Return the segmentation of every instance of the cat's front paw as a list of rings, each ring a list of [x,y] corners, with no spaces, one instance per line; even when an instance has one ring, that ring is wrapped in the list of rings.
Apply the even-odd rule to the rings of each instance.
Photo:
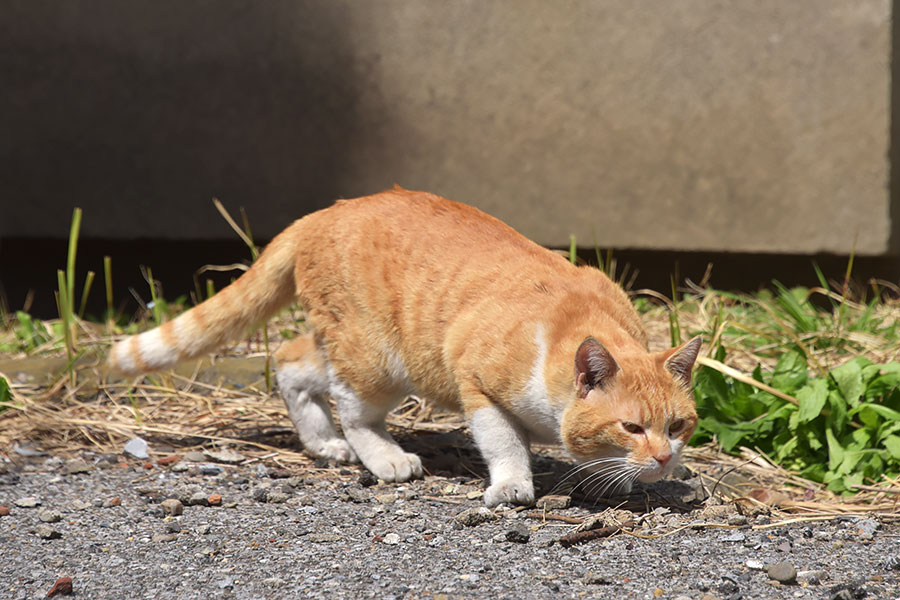
[[[307,448],[308,452],[316,457],[340,462],[349,463],[360,462],[357,456],[346,440],[340,439],[331,439]]]
[[[531,480],[505,480],[493,484],[488,487],[484,494],[484,500],[487,507],[494,507],[502,503],[521,505],[530,505],[534,503],[535,496],[533,484]]]
[[[377,477],[387,482],[403,482],[415,478],[421,478],[424,474],[420,458],[416,454],[399,451],[395,453],[387,453],[364,462],[365,466]]]

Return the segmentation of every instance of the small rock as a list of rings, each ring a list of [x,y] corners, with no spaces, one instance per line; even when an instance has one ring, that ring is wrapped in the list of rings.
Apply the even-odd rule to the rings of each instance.
[[[184,461],[181,461],[171,466],[171,471],[176,473],[180,473],[185,472],[191,469],[191,465]]]
[[[381,504],[387,505],[395,502],[399,499],[397,494],[382,494],[374,496],[375,500]]]
[[[700,598],[700,600],[720,600],[718,597],[712,594],[708,593],[704,593]]]
[[[127,442],[124,447],[124,453],[138,459],[146,459],[149,457],[148,450],[148,446],[146,441],[139,437],[134,437]]]
[[[804,583],[810,585],[819,585],[828,578],[827,572],[823,570],[805,570],[803,571],[798,571],[797,576],[797,581],[800,583]]]
[[[85,510],[91,507],[91,504],[79,499],[75,499],[68,505],[72,510],[81,511]]]
[[[615,583],[614,579],[604,575],[590,573],[585,578],[584,576],[583,582],[588,585],[612,585]]]
[[[219,494],[213,494],[208,497],[207,501],[209,506],[220,506],[222,503],[222,496]]]
[[[740,514],[732,514],[727,517],[726,523],[731,526],[742,526],[747,525],[748,521],[747,516]]]
[[[485,522],[499,519],[500,517],[492,512],[484,506],[467,510],[456,515],[454,518],[455,523],[460,527],[469,527],[478,525]]]
[[[165,523],[165,529],[167,533],[180,533],[182,529],[180,524],[177,520],[172,520]]]
[[[184,460],[190,462],[203,462],[206,460],[206,456],[202,452],[196,451],[188,451],[184,456]]]
[[[162,466],[170,466],[179,462],[181,458],[175,454],[165,456],[157,459],[157,465]]]
[[[271,492],[267,494],[266,501],[273,504],[278,504],[287,502],[289,498],[288,494],[281,492]]]
[[[287,479],[291,477],[290,471],[286,469],[276,468],[270,470],[268,476],[272,479]]]
[[[466,498],[469,500],[476,500],[482,498],[484,494],[484,492],[480,490],[474,490],[466,493]]]
[[[104,507],[114,507],[121,506],[122,501],[120,497],[116,496],[108,499],[104,503]]]
[[[364,488],[373,486],[377,484],[377,479],[370,471],[364,470],[359,476],[357,482]]]
[[[797,571],[790,563],[783,561],[768,565],[766,570],[769,577],[774,580],[786,585],[796,584],[797,580]]]
[[[65,463],[64,472],[69,475],[91,472],[92,466],[82,459],[74,459]]]
[[[218,476],[224,474],[224,469],[220,466],[208,463],[198,465],[199,472],[204,475],[211,476]]]
[[[345,490],[347,496],[346,500],[356,503],[365,503],[369,501],[371,497],[369,493],[365,491],[350,487]]]
[[[152,537],[151,540],[153,542],[171,542],[177,540],[177,534],[168,533],[166,534],[159,534]]]
[[[58,595],[71,595],[73,591],[72,577],[60,577],[54,584],[45,597],[48,598]]]
[[[833,538],[833,533],[829,531],[825,530],[818,530],[813,533],[813,539],[820,541],[831,541]]]
[[[10,510],[8,506],[0,505],[0,517],[7,516],[10,514]]]
[[[530,538],[530,531],[524,524],[515,524],[513,527],[506,531],[505,535],[505,539],[510,542],[519,543],[527,543]]]
[[[56,523],[62,521],[62,515],[58,511],[49,509],[43,509],[38,515],[39,521],[46,523]]]
[[[184,509],[184,505],[177,499],[171,498],[163,501],[161,505],[166,514],[176,516],[183,514]]]
[[[269,494],[269,489],[264,487],[254,487],[251,494],[254,500],[258,502],[266,502]]]
[[[206,523],[202,523],[197,526],[196,530],[198,534],[203,535],[207,535],[211,531],[211,527],[210,524]]]
[[[195,492],[190,496],[188,500],[187,505],[192,506],[209,506],[209,499],[206,493],[202,492]]]
[[[880,527],[880,523],[872,519],[861,519],[856,522],[855,526],[859,539],[864,540],[870,540],[874,539],[875,533]]]
[[[536,503],[536,508],[543,510],[560,510],[569,508],[571,505],[571,496],[555,495],[547,495],[538,499]]]
[[[54,529],[48,525],[40,525],[35,529],[35,533],[42,539],[52,540],[53,539],[58,539],[62,537],[62,533]]]
[[[221,589],[232,589],[234,584],[233,578],[229,577],[225,577],[225,578],[217,582],[217,586]]]
[[[25,497],[15,500],[14,502],[17,507],[24,508],[34,508],[40,505],[41,501],[35,497]]]
[[[390,545],[394,545],[399,544],[401,539],[399,535],[395,533],[387,533],[382,540],[383,543]]]
[[[246,458],[241,454],[233,450],[226,448],[221,449],[204,451],[204,455],[213,461],[228,464],[237,464],[243,462]]]
[[[746,535],[739,531],[735,531],[721,537],[719,541],[726,542],[742,542],[746,539]]]
[[[758,570],[764,570],[765,568],[764,564],[760,560],[751,558],[746,561],[745,564],[749,569]]]

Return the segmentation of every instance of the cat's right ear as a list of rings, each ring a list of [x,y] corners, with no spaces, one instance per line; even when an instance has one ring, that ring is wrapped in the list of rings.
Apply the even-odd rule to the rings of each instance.
[[[593,337],[588,337],[580,344],[575,357],[575,386],[579,398],[585,398],[590,391],[595,388],[601,388],[608,384],[619,370],[619,365],[603,344]]]

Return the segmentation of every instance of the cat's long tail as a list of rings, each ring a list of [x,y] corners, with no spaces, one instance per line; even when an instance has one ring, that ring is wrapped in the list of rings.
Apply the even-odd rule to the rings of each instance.
[[[302,220],[296,222],[274,238],[250,269],[234,282],[209,299],[159,327],[141,334],[126,338],[113,346],[107,358],[107,366],[118,373],[131,374],[161,369],[172,366],[181,360],[197,357],[245,334],[250,327],[266,320],[296,298],[294,271],[298,233]]]

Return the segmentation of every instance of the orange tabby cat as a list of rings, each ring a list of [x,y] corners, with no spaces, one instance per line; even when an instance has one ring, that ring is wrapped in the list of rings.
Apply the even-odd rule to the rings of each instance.
[[[358,460],[384,481],[404,481],[424,474],[419,457],[403,451],[386,430],[383,418],[408,395],[414,394],[463,411],[476,442],[489,467],[490,484],[484,495],[487,506],[534,501],[529,449],[530,441],[562,443],[574,458],[608,486],[629,489],[633,480],[654,481],[671,473],[698,420],[689,388],[691,370],[701,345],[699,337],[666,353],[648,354],[643,328],[625,293],[599,270],[574,265],[477,209],[425,193],[396,188],[373,196],[343,201],[296,221],[273,240],[252,268],[217,295],[158,328],[117,343],[108,360],[120,372],[131,373],[163,368],[210,351],[242,334],[297,298],[306,309],[313,333],[285,344],[276,352],[278,385],[304,447],[314,455],[344,461]],[[335,398],[344,436],[337,433],[326,397]]]

